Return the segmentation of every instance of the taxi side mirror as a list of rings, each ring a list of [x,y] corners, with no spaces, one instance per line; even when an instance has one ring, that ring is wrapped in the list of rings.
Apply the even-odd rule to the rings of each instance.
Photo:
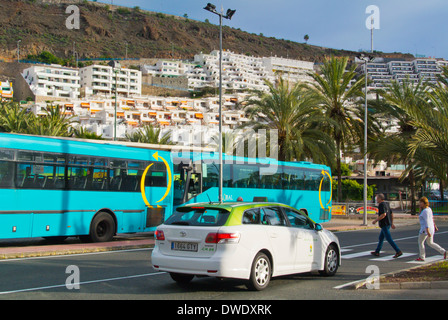
[[[323,229],[321,225],[320,224],[316,224],[315,226],[315,230],[318,231],[322,231]]]

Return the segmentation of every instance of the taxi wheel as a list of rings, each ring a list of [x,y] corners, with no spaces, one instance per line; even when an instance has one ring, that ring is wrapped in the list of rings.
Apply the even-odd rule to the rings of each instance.
[[[330,245],[327,249],[325,256],[324,266],[324,270],[320,270],[319,273],[324,276],[332,276],[336,274],[339,264],[339,257],[338,252],[335,246],[334,245]]]
[[[170,275],[172,279],[176,282],[180,284],[186,284],[190,282],[194,277],[194,275],[187,274],[175,273],[171,272]]]
[[[267,287],[270,281],[271,276],[272,272],[270,260],[267,255],[260,251],[256,256],[252,264],[251,275],[248,284],[247,282],[247,287],[251,290],[261,291]]]

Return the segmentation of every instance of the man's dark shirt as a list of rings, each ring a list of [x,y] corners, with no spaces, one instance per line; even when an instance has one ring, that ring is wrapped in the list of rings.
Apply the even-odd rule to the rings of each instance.
[[[391,215],[392,211],[391,210],[388,202],[383,201],[383,202],[380,203],[378,207],[378,216],[383,215],[381,214],[386,213],[386,217],[381,220],[379,220],[379,226],[380,228],[391,225]]]

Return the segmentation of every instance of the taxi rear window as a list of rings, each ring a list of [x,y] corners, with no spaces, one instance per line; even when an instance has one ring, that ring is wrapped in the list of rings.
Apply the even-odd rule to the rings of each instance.
[[[226,222],[231,212],[223,209],[200,207],[181,207],[170,217],[166,220],[164,224],[169,225],[175,225],[198,226],[223,226]]]

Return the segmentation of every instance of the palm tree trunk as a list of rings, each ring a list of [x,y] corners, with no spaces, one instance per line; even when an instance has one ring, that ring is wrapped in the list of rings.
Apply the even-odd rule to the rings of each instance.
[[[411,191],[411,214],[414,215],[416,214],[416,210],[415,193],[415,183],[414,172],[412,168],[409,173],[409,179]]]
[[[337,150],[337,173],[338,181],[337,196],[337,200],[338,202],[342,202],[342,180],[341,161],[341,143],[338,138],[336,142]]]

